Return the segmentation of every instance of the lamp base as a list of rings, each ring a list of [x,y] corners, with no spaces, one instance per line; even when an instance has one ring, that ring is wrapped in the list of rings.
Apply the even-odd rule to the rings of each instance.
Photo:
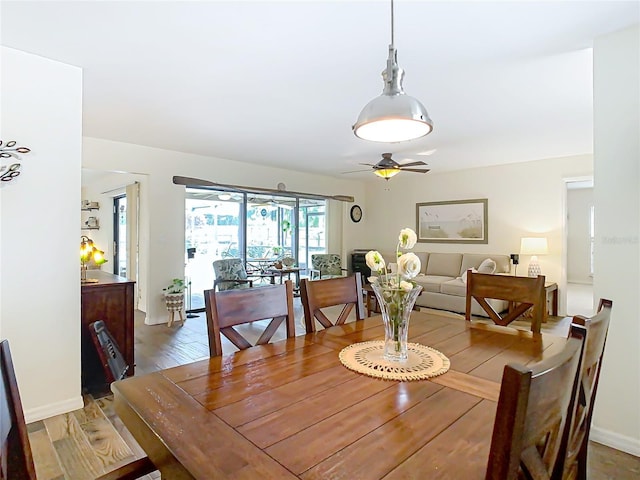
[[[540,266],[536,257],[532,257],[532,258],[528,266],[528,277],[536,277],[540,275],[541,275],[541,270]]]

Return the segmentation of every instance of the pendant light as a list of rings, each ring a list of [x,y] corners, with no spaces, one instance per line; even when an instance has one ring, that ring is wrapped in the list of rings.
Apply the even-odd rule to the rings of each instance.
[[[397,53],[394,43],[394,2],[391,0],[391,41],[386,69],[382,73],[384,87],[382,95],[370,101],[362,110],[353,128],[354,134],[358,137],[366,140],[391,143],[412,140],[429,134],[433,128],[432,122],[424,106],[415,98],[405,94],[402,84],[405,71],[397,65]]]

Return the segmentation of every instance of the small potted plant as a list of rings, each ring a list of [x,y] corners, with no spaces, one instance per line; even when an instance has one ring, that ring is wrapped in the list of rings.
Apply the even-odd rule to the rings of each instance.
[[[184,280],[179,278],[174,278],[168,286],[163,289],[166,306],[169,314],[168,326],[171,326],[173,322],[174,314],[177,310],[181,321],[185,321],[182,314],[184,303],[184,293],[186,286]]]

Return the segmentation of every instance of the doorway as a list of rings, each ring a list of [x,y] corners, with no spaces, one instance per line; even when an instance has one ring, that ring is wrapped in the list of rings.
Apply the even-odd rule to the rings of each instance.
[[[594,312],[593,288],[594,242],[594,229],[595,209],[593,199],[593,179],[566,181],[566,184],[566,286],[566,303],[568,315],[582,315],[591,316]]]

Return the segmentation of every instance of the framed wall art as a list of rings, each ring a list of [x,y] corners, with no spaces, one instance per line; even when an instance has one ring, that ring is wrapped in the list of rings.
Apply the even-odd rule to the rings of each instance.
[[[416,230],[419,242],[430,243],[449,243],[488,244],[488,199],[471,199],[469,200],[445,201],[421,203],[416,204]]]

